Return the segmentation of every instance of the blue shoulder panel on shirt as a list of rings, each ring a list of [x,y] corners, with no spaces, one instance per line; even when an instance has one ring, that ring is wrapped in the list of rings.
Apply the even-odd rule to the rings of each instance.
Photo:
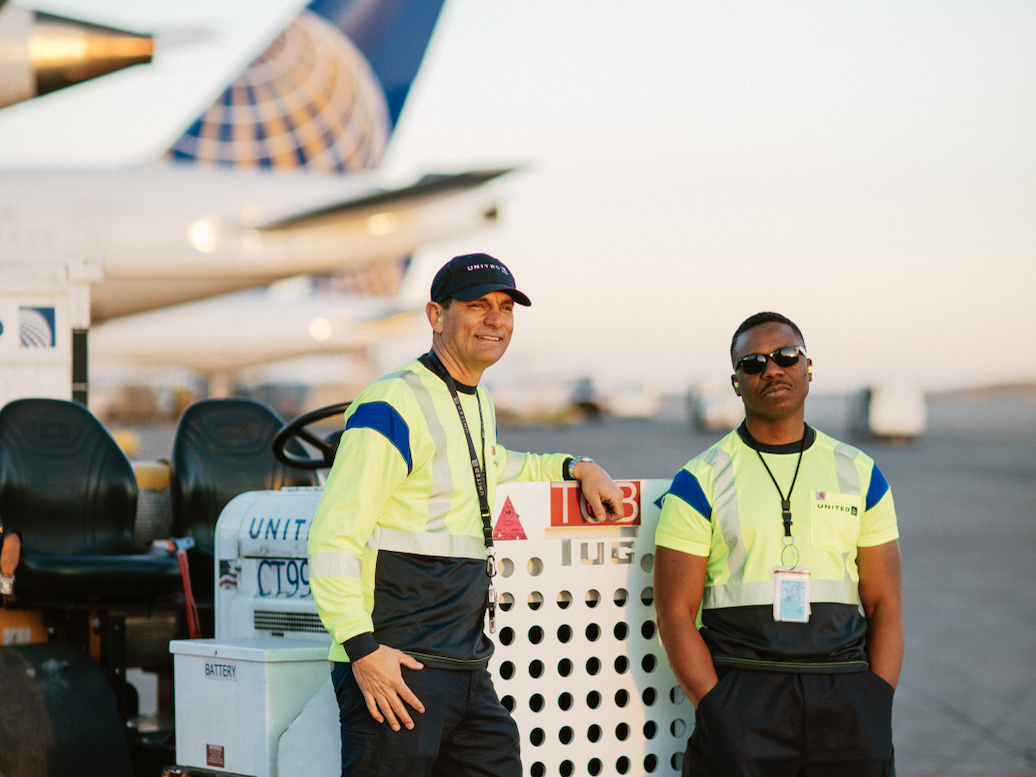
[[[709,503],[697,479],[687,470],[681,470],[674,479],[668,493],[680,497],[709,521],[711,520],[712,507]]]
[[[866,509],[869,510],[875,506],[889,490],[888,483],[876,465],[873,465],[870,483],[866,499]]]
[[[408,424],[394,408],[386,402],[374,402],[364,403],[351,415],[346,424],[346,430],[357,428],[367,428],[378,432],[391,442],[398,451],[406,463],[409,474],[412,470],[413,465],[410,445]]]

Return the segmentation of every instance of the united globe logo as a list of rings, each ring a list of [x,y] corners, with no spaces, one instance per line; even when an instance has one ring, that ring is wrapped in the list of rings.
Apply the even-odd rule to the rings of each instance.
[[[304,11],[186,132],[172,147],[168,157],[177,162],[282,169],[305,167],[318,171],[344,173],[374,167],[381,161],[392,129],[385,95],[368,61],[352,41],[328,20],[311,11]]]
[[[19,307],[19,326],[20,348],[54,348],[56,344],[55,309],[51,307]]]

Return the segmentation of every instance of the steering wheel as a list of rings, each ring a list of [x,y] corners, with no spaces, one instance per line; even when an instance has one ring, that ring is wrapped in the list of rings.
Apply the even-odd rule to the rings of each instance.
[[[299,416],[286,424],[276,434],[272,443],[273,455],[281,462],[292,467],[313,470],[332,467],[340,434],[333,434],[329,440],[319,437],[306,427],[321,420],[342,414],[350,406],[351,402],[343,402],[314,410]],[[317,459],[289,452],[286,447],[296,438],[303,440],[316,448],[323,455]]]

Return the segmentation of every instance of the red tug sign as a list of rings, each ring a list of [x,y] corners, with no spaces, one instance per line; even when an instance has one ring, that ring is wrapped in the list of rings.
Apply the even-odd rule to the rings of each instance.
[[[593,522],[589,517],[590,513],[578,483],[574,481],[551,483],[551,528],[560,528],[594,527],[604,525]],[[620,520],[606,523],[609,526],[639,526],[641,522],[640,481],[615,481],[623,494],[623,516]]]
[[[498,518],[494,529],[493,536],[493,540],[524,540],[528,539],[520,522],[519,517],[515,510],[509,497],[507,497],[503,508]]]

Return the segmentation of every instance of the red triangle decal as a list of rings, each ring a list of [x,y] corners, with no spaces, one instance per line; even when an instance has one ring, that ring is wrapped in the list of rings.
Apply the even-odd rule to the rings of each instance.
[[[498,518],[494,529],[493,536],[493,540],[526,540],[528,539],[520,522],[518,515],[514,509],[509,497],[507,497],[503,508]]]

